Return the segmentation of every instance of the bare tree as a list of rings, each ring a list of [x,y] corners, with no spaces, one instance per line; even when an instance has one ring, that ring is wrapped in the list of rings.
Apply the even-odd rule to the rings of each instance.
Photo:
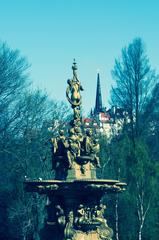
[[[63,103],[51,100],[49,98],[46,93],[39,90],[31,91],[29,85],[31,84],[27,74],[28,64],[25,58],[21,57],[19,51],[12,50],[5,44],[0,44],[0,158],[1,162],[0,173],[0,178],[2,185],[0,196],[0,209],[4,209],[2,214],[0,217],[1,224],[0,229],[0,234],[3,239],[39,239],[39,232],[45,217],[44,212],[40,208],[44,208],[46,202],[46,198],[39,198],[36,194],[32,197],[25,192],[23,184],[25,178],[52,178],[53,174],[51,171],[51,149],[49,141],[52,135],[56,134],[59,128],[67,123],[67,118],[69,115],[68,107]]]
[[[121,59],[116,59],[114,68],[112,72],[112,75],[115,80],[116,84],[113,88],[112,86],[111,99],[113,104],[123,108],[129,113],[129,117],[131,121],[131,129],[133,138],[138,135],[140,130],[139,127],[139,121],[141,121],[141,116],[143,113],[148,100],[151,94],[154,84],[158,77],[153,69],[151,68],[148,57],[145,50],[144,44],[140,38],[135,38],[133,42],[129,44],[129,46],[122,49],[122,55]]]

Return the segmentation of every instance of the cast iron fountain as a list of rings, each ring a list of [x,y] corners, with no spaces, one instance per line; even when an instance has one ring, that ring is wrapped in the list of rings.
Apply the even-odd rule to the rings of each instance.
[[[82,125],[81,110],[81,92],[83,89],[81,84],[77,76],[77,67],[75,61],[72,66],[73,74],[73,78],[67,81],[68,85],[66,92],[66,96],[73,110],[73,118],[66,134],[63,130],[59,130],[59,136],[51,139],[52,145],[52,166],[55,173],[55,179],[26,181],[25,186],[27,191],[34,192],[41,194],[47,195],[48,200],[47,209],[47,220],[45,228],[46,235],[41,239],[44,240],[111,240],[113,235],[112,229],[108,227],[106,219],[104,217],[104,213],[106,206],[101,202],[102,198],[105,194],[123,192],[125,184],[117,180],[97,179],[96,175],[96,171],[100,166],[100,160],[98,155],[100,148],[97,138],[94,136],[91,128],[85,130]]]

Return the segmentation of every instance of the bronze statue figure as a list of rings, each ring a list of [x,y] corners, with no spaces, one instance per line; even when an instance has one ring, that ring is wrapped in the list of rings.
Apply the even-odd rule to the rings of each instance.
[[[63,227],[64,225],[65,227],[66,221],[64,211],[61,207],[60,205],[56,205],[55,207],[56,211],[56,215],[58,224]]]
[[[59,136],[55,138],[51,138],[52,150],[52,168],[53,170],[59,167],[60,165],[62,168],[62,164],[64,167],[67,163],[66,162],[67,151],[68,147],[69,146],[63,130],[59,130]]]
[[[92,158],[92,164],[96,167],[100,168],[101,167],[100,164],[98,154],[100,150],[100,147],[98,139],[94,138],[91,146],[91,154],[90,154]]]
[[[76,159],[77,155],[78,157],[79,151],[79,142],[75,134],[74,128],[71,128],[69,131],[68,144],[67,153],[67,157],[69,164],[69,168],[71,168],[73,164],[73,163]]]
[[[66,94],[67,98],[70,103],[72,107],[72,108],[76,108],[76,107],[81,105],[81,98],[80,91],[83,91],[83,88],[78,78],[77,77],[77,72],[76,74],[77,67],[76,62],[75,64],[75,60],[72,67],[73,71],[73,78],[72,80],[68,79],[67,84],[68,82],[68,86],[66,90]]]

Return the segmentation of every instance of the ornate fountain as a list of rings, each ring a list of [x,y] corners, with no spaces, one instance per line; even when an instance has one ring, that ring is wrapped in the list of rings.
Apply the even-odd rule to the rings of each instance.
[[[61,129],[57,137],[51,139],[52,147],[52,167],[55,174],[55,179],[27,181],[25,183],[27,191],[34,192],[47,195],[47,219],[45,229],[46,235],[41,239],[46,240],[111,240],[113,235],[112,229],[108,227],[104,214],[106,207],[101,201],[103,196],[110,193],[118,193],[123,191],[125,184],[117,180],[96,179],[96,171],[100,166],[100,160],[98,156],[100,149],[98,141],[91,128],[85,130],[82,125],[81,110],[81,92],[83,88],[77,76],[77,66],[74,61],[72,68],[73,72],[73,78],[67,81],[68,85],[66,91],[66,96],[73,110],[73,117],[66,132]]]

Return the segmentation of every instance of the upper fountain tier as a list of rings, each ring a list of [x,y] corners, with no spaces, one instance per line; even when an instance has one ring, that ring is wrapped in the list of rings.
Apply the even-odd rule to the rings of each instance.
[[[55,179],[61,180],[86,179],[96,179],[96,168],[100,168],[100,163],[98,155],[100,150],[100,148],[97,137],[96,137],[91,128],[87,129],[83,129],[82,122],[81,110],[82,100],[81,91],[83,91],[83,88],[79,79],[77,75],[77,65],[74,59],[72,68],[73,72],[73,77],[67,80],[68,85],[66,91],[66,95],[67,99],[70,104],[73,111],[73,117],[69,124],[68,130],[62,129],[59,130],[59,135],[56,137],[51,139],[52,144],[53,148],[52,161],[53,170],[55,170]]]

